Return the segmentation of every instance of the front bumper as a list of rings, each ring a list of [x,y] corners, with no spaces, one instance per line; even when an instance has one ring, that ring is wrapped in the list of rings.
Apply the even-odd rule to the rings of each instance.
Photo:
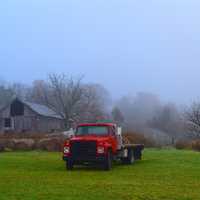
[[[82,163],[87,162],[96,163],[100,163],[105,161],[105,155],[99,155],[95,157],[86,158],[82,157],[76,158],[78,157],[74,158],[71,156],[63,156],[63,160],[66,161],[70,160],[71,161],[75,163]]]

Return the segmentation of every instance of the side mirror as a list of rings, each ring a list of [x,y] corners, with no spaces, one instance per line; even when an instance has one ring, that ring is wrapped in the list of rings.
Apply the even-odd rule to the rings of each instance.
[[[117,135],[121,136],[122,134],[122,127],[117,127]]]

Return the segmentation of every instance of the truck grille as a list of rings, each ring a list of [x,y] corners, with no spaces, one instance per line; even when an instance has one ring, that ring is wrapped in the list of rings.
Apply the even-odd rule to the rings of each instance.
[[[76,141],[72,143],[71,150],[73,159],[84,160],[86,160],[91,159],[96,157],[96,142],[92,141]]]

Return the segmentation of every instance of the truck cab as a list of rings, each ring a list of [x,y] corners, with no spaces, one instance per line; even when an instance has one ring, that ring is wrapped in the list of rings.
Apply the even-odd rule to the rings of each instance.
[[[121,128],[116,125],[117,124],[111,123],[88,123],[84,124],[81,124],[77,126],[74,136],[68,140],[66,140],[64,144],[63,155],[63,159],[66,163],[66,167],[68,170],[72,170],[74,165],[77,165],[89,163],[101,164],[105,170],[110,170],[112,166],[112,161],[120,159],[123,163],[127,163],[132,164],[136,160],[141,158],[141,152],[144,148],[143,145],[123,145],[121,132]],[[140,152],[140,155],[136,155],[136,152]]]

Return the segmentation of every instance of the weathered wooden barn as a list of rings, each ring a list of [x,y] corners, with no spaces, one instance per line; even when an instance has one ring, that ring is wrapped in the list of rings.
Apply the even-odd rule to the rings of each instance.
[[[12,131],[13,132],[50,132],[62,130],[64,129],[64,121],[62,117],[52,110],[46,106],[30,102],[24,101],[18,99],[14,99],[11,103],[0,110],[0,132]]]

